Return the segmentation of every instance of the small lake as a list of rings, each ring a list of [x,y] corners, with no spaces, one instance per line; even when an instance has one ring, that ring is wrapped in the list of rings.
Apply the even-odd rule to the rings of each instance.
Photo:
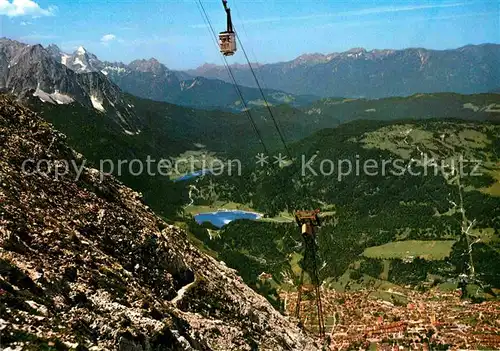
[[[245,219],[256,220],[262,217],[262,215],[257,213],[237,210],[223,210],[215,212],[198,214],[194,216],[197,223],[201,224],[204,222],[208,222],[212,223],[216,227],[220,228],[232,221],[240,219]]]
[[[206,174],[210,174],[212,173],[210,169],[203,169],[205,170],[201,170],[194,172],[186,174],[180,177],[175,179],[174,182],[183,181],[189,180]]]

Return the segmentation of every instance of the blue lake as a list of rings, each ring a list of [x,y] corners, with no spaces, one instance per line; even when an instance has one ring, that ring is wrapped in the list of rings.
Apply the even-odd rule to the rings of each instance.
[[[208,213],[203,213],[195,215],[194,217],[197,223],[210,222],[216,227],[220,228],[234,220],[241,219],[246,219],[255,220],[261,218],[261,215],[257,213],[235,210],[233,211],[220,211]]]
[[[174,182],[183,181],[189,180],[200,176],[203,175],[212,173],[211,172],[211,170],[207,169],[203,170],[201,170],[194,172],[186,174],[174,180]]]

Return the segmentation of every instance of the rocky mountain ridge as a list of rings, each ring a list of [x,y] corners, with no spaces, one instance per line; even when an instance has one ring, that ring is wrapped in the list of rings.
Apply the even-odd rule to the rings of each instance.
[[[95,56],[82,47],[78,48],[73,54],[63,53],[56,45],[51,45],[47,48],[55,59],[77,73],[83,73],[100,72],[120,87],[124,91],[139,97],[191,107],[240,111],[243,107],[239,97],[234,88],[231,81],[227,82],[219,79],[210,79],[194,76],[185,72],[175,71],[169,69],[155,58],[135,60],[129,63],[101,61]],[[298,106],[312,102],[317,98],[306,94],[299,96],[266,88],[264,92],[269,102],[273,105],[287,103]],[[244,91],[243,95],[249,106],[262,105],[263,101],[259,91],[255,88],[241,87]]]
[[[468,45],[460,48],[447,50],[432,50],[421,48],[411,48],[399,50],[388,49],[367,51],[363,48],[355,48],[342,53],[320,54],[305,54],[291,61],[257,65],[253,66],[262,83],[268,88],[280,90],[295,94],[311,94],[322,97],[354,97],[377,98],[392,96],[404,96],[419,93],[453,92],[467,94],[488,92],[498,87],[500,75],[500,44],[483,44],[481,45]],[[223,66],[204,65],[194,70],[186,70],[188,74],[231,81]],[[232,68],[237,81],[246,86],[255,87],[255,82],[248,66],[234,65]]]
[[[58,104],[70,104],[74,102],[108,115],[112,118],[128,133],[138,133],[140,129],[137,117],[118,86],[108,80],[103,74],[98,72],[74,71],[57,60],[54,55],[57,50],[54,46],[45,49],[40,45],[29,45],[3,38],[0,42],[0,90],[8,92],[23,100],[37,98],[45,103]],[[87,57],[84,62],[77,57],[67,58],[67,62],[81,62],[83,66],[91,65],[94,59],[83,50],[76,53]]]
[[[319,348],[288,320],[275,311],[267,301],[245,285],[232,269],[200,252],[189,243],[185,232],[164,222],[142,203],[141,196],[111,177],[101,175],[97,170],[83,167],[81,156],[66,145],[64,137],[34,113],[16,103],[12,98],[0,95],[0,301],[0,329],[2,333],[1,346],[31,350],[48,349],[98,350],[103,349],[136,350],[207,350],[214,349],[313,350]],[[78,167],[61,174],[66,161]],[[47,167],[33,169],[39,160],[45,160]],[[25,165],[24,160],[34,161]]]

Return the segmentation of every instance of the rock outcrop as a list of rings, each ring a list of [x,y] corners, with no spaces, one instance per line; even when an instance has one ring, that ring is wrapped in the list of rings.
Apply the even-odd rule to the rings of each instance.
[[[18,104],[9,96],[0,96],[0,343],[2,348],[37,350],[41,349],[118,350],[310,350],[318,349],[317,345],[277,311],[262,297],[246,286],[233,270],[202,253],[189,243],[185,232],[166,223],[143,204],[141,196],[112,177],[103,176],[95,169],[81,168],[83,157],[68,147],[64,136],[34,113]]]

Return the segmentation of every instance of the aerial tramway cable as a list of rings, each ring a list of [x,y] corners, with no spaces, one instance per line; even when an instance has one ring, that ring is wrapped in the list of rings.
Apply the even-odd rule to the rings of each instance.
[[[256,82],[258,88],[262,97],[265,102],[266,107],[273,121],[275,127],[278,133],[287,155],[289,159],[292,164],[289,177],[287,178],[292,179],[302,170],[299,164],[293,162],[293,158],[289,148],[288,147],[283,134],[281,131],[278,121],[275,117],[264,93],[260,82],[255,71],[252,66],[247,54],[246,50],[242,43],[239,35],[236,35],[238,42],[241,47],[243,52],[252,74]],[[281,183],[281,186],[279,186],[279,191],[283,191],[286,187],[285,183]],[[234,6],[238,15],[240,20],[241,20],[240,14],[235,1]],[[241,27],[242,27],[247,37],[248,37],[243,23],[241,23]],[[253,54],[254,58],[257,63],[258,61],[254,52]],[[302,190],[304,186],[299,184],[299,186]],[[234,25],[232,25],[232,29],[234,30]]]
[[[268,150],[264,142],[261,134],[258,129],[256,124],[251,114],[240,88],[239,87],[236,80],[231,68],[227,61],[226,57],[222,54],[224,65],[229,74],[233,85],[237,94],[242,102],[244,107],[244,111],[250,121],[252,125],[253,129],[261,143],[265,154],[268,154]],[[214,29],[202,2],[201,0],[198,0],[197,4],[205,23],[207,24],[209,31],[213,36],[214,42],[217,48],[219,47],[217,40],[217,35]]]
[[[221,36],[225,38],[227,43],[227,37],[228,33],[232,35],[232,38],[236,37],[238,42],[241,47],[252,74],[255,81],[283,145],[288,156],[293,163],[292,156],[287,145],[284,137],[261,86],[256,74],[251,64],[245,49],[239,37],[235,35],[234,26],[230,17],[230,11],[227,5],[227,1],[222,0],[225,9],[228,16],[228,27],[226,32],[221,32]],[[247,105],[230,66],[227,61],[226,54],[232,55],[237,50],[233,39],[232,45],[232,49],[220,46],[225,66],[230,76],[234,86],[244,106],[246,113],[252,124],[253,128],[262,144],[265,152],[267,154],[267,149],[255,122],[252,117]],[[322,310],[322,305],[317,266],[316,263],[315,236],[313,233],[312,238],[312,250],[305,248],[306,252],[311,251],[313,264],[312,275],[312,280],[315,287],[316,302],[318,311],[318,326],[320,335],[324,337],[324,322]],[[219,47],[217,40],[218,37],[213,27],[201,0],[198,0],[199,8],[204,20],[216,41],[216,46]],[[317,216],[318,211],[313,211],[315,220],[307,220],[307,216],[300,221],[306,220],[311,229],[311,232],[314,233],[314,227],[319,225],[319,219]],[[302,281],[304,274],[304,270],[302,270],[296,310],[296,314],[300,316],[301,292]],[[299,221],[298,217],[295,218]]]
[[[235,9],[238,16],[239,22],[238,20],[239,26],[239,27],[243,29],[243,32],[248,40],[250,40],[244,24],[244,22],[241,15],[237,5],[237,1],[233,0],[232,3],[233,8]],[[259,61],[254,51],[252,46],[250,46],[249,49],[249,55],[251,59],[253,62],[258,63]],[[266,86],[266,82],[262,79],[262,75],[257,71],[255,72],[263,89],[264,90],[270,89]],[[275,119],[278,123],[278,127],[282,129],[279,119]],[[240,35],[238,40],[242,40]]]
[[[252,66],[246,51],[238,35],[236,35],[236,39],[241,47],[248,65],[267,109],[286,152],[290,160],[292,157],[282,132],[273,113],[271,108],[256,74]],[[250,112],[235,78],[230,65],[229,65],[225,56],[223,54],[224,64],[230,76],[234,86],[236,88],[251,122],[255,132],[257,133],[265,149],[265,153],[268,153],[261,136],[258,130],[255,122],[251,116]],[[201,0],[198,0],[204,19],[208,25],[216,41],[218,37],[212,25],[207,13]],[[231,31],[236,33],[234,24],[231,21]],[[223,0],[224,7],[226,8],[226,5]]]
[[[242,42],[239,35],[236,35],[236,38],[244,54],[245,58],[253,76],[257,86],[264,101],[267,109],[270,115],[282,143],[283,144],[288,157],[292,159],[291,154],[287,145],[283,134],[278,123],[277,119],[275,118],[269,103],[264,93],[260,82],[257,76],[255,71],[252,66]],[[238,9],[235,2],[234,6],[235,6],[237,12],[240,19],[241,19]],[[243,23],[240,24],[248,37]],[[253,53],[256,62],[258,62],[255,56],[255,53]],[[234,25],[232,25],[232,30],[234,30]]]
[[[285,141],[283,134],[280,129],[270,106],[261,86],[254,70],[249,59],[245,49],[238,35],[236,35],[239,44],[244,54],[246,60],[251,71],[253,77],[256,83],[268,111],[282,143],[289,158],[291,159],[292,157],[288,147]]]

